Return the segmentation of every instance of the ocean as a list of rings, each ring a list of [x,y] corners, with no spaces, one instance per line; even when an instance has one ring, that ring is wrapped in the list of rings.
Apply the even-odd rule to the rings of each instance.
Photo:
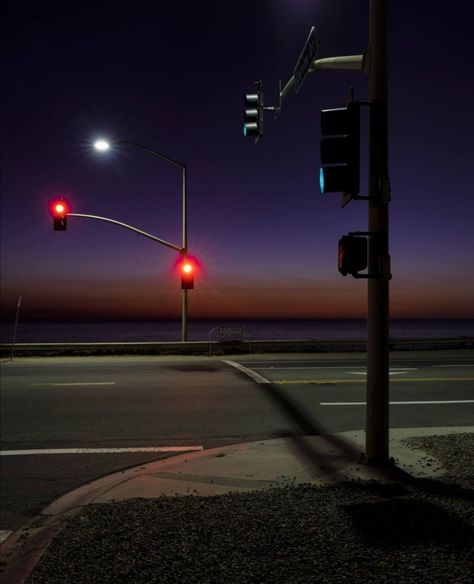
[[[23,320],[19,319],[16,335],[16,343],[95,342],[144,342],[181,341],[181,323],[180,319],[172,320],[86,320],[76,321],[54,320]],[[325,340],[366,339],[366,319],[342,320],[290,320],[237,320],[233,319],[197,320],[190,319],[188,323],[188,341],[204,341],[209,339],[210,331],[216,327],[245,327],[250,337],[255,340]],[[390,334],[391,339],[424,339],[474,337],[474,319],[459,320],[401,319],[391,321]],[[0,343],[11,343],[13,338],[14,320],[0,322]]]

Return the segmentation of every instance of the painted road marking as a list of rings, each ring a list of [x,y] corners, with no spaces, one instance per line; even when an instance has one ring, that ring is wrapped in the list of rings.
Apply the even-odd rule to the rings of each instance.
[[[102,454],[129,453],[168,453],[179,452],[200,451],[204,450],[203,446],[166,446],[164,447],[140,447],[118,448],[76,448],[54,449],[41,449],[19,450],[6,450],[0,451],[0,456],[42,455],[49,454]]]
[[[9,536],[12,532],[11,530],[0,530],[0,544],[2,544]]]
[[[257,369],[262,370],[293,370],[295,369],[300,370],[341,369],[362,369],[366,370],[366,366],[322,366],[324,367],[316,366],[288,367],[275,367],[256,367]],[[418,368],[410,367],[390,367],[390,372],[394,374],[404,373],[408,371],[412,371],[418,370]],[[366,371],[362,372],[351,372],[353,371],[347,373],[366,375]]]
[[[441,368],[460,367],[474,367],[474,364],[454,364],[450,365],[434,365],[431,367],[437,368]]]
[[[274,380],[270,383],[281,385],[301,384],[299,385],[311,384],[316,385],[339,384],[358,384],[365,383],[365,379],[325,379],[321,380],[317,379],[303,380],[284,380]],[[441,377],[425,378],[420,377],[416,378],[395,378],[390,380],[390,383],[413,382],[459,382],[474,381],[474,377]]]
[[[389,371],[389,376],[392,375],[398,375],[408,373],[411,371],[415,371],[419,368],[391,368]],[[367,376],[367,371],[360,372],[358,371],[350,371],[346,373],[348,374],[357,375],[362,375]]]
[[[116,381],[102,381],[104,382],[96,381],[91,382],[66,382],[44,383],[34,383],[30,385],[35,387],[44,386],[53,387],[58,387],[65,386],[63,387],[72,386],[92,386],[115,385]]]
[[[264,367],[256,367],[257,369],[262,370],[291,370],[296,369],[300,370],[321,369],[366,369],[366,365],[362,366],[312,366],[278,367],[274,366]]]
[[[267,384],[272,382],[261,375],[250,369],[249,369],[242,365],[233,361],[223,360],[223,362],[237,369],[255,381],[260,384]]]
[[[441,400],[439,401],[403,401],[389,402],[390,405],[424,405],[429,404],[459,404],[474,403],[474,400]],[[366,402],[320,402],[320,406],[359,406],[366,405]]]

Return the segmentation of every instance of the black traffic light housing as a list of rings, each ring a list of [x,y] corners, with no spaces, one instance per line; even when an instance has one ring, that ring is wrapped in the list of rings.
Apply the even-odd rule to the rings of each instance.
[[[339,240],[338,249],[338,268],[340,273],[345,276],[349,274],[358,279],[362,278],[369,279],[383,279],[390,280],[392,277],[390,270],[390,256],[379,257],[378,251],[380,234],[370,232],[355,231],[344,236]],[[367,273],[359,273],[368,268],[369,260],[369,248],[372,255],[372,264]]]
[[[263,112],[264,108],[263,99],[263,85],[261,81],[256,82],[257,88],[257,92],[248,94],[245,95],[245,111],[243,132],[244,136],[251,136],[255,137],[255,142],[257,142],[262,135],[263,137]]]
[[[351,233],[339,239],[338,252],[338,269],[341,274],[345,276],[350,273],[354,278],[367,277],[367,275],[360,275],[359,273],[367,268],[368,264],[368,241],[366,237],[358,234]]]
[[[360,190],[360,102],[350,101],[346,107],[321,110],[321,133],[322,137],[320,147],[321,160],[320,177],[320,187],[321,193],[336,192],[341,192],[347,195],[356,197]]]
[[[188,274],[188,273],[183,273],[181,279],[181,288],[184,289],[188,290],[190,289],[194,289],[194,276],[192,273]]]

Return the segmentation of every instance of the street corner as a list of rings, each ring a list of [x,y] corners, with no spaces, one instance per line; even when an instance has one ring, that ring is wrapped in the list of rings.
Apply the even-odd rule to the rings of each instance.
[[[77,509],[72,513],[54,517],[48,516],[39,516],[16,530],[9,532],[7,537],[0,543],[0,579],[3,584],[23,584],[38,562],[50,543],[63,528],[68,518],[81,510]]]

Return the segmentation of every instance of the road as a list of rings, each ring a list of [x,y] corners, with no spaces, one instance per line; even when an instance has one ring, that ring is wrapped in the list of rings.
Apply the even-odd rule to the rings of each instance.
[[[1,419],[1,506],[0,529],[5,533],[20,526],[57,497],[91,480],[114,471],[172,455],[179,449],[192,450],[294,434],[318,434],[364,428],[365,422],[365,354],[243,355],[237,357],[113,357],[22,359],[2,364]],[[474,419],[474,355],[472,351],[393,353],[390,368],[391,396],[390,418],[392,427],[443,426],[468,426]]]
[[[390,361],[390,425],[395,428],[411,427],[459,426],[472,424],[474,419],[474,353],[470,351],[441,351],[437,352],[426,352],[392,353]],[[273,393],[280,396],[280,402],[290,400],[309,413],[326,432],[344,431],[365,428],[366,362],[363,353],[315,358],[277,359],[267,358],[261,361],[256,356],[251,359],[241,358],[239,363],[260,375],[274,387]]]

